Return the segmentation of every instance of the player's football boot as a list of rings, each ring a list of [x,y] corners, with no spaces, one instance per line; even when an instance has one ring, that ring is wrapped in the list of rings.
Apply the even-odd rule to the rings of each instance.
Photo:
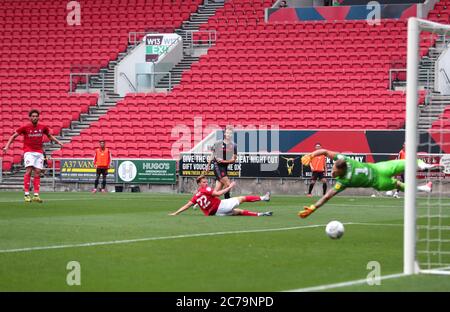
[[[314,195],[310,194],[305,195],[308,197],[312,197]]]
[[[106,189],[102,189],[101,191],[102,193],[106,193],[107,192]]]
[[[418,186],[417,189],[418,190],[424,192],[431,193],[432,191],[432,187],[433,185],[431,181],[427,183],[428,184]]]
[[[430,164],[423,162],[425,161],[420,160],[419,159],[417,163],[419,170],[423,170],[438,169],[444,167],[439,164]]]
[[[32,200],[30,195],[25,195],[24,198],[25,202],[27,202],[31,203]]]
[[[95,188],[90,192],[95,193],[97,193],[97,189]]]
[[[262,195],[261,200],[264,201],[270,201],[270,192],[267,192],[263,197]]]
[[[33,202],[42,203],[43,203],[43,200],[38,196],[40,195],[34,195],[32,199]]]
[[[269,212],[263,212],[258,214],[258,216],[272,216],[273,214],[273,212],[271,211],[267,211]]]
[[[431,193],[432,191],[432,187],[433,185],[431,181],[429,182],[425,185],[426,189],[427,192]]]

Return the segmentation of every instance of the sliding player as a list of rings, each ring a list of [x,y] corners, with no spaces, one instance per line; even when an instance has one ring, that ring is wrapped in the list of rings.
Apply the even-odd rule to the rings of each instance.
[[[196,178],[199,188],[191,200],[175,212],[168,215],[176,216],[195,204],[197,204],[205,215],[206,216],[210,216],[214,215],[219,216],[233,216],[237,215],[248,216],[272,216],[273,212],[255,212],[236,208],[241,204],[245,202],[270,201],[270,192],[263,196],[244,196],[221,200],[219,196],[229,191],[235,184],[235,182],[231,182],[229,186],[219,191],[214,190],[209,186],[205,176],[202,175]]]

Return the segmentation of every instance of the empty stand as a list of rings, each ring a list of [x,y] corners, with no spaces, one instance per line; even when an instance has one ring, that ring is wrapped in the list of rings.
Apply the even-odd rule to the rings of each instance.
[[[69,76],[71,65],[88,65],[96,71],[107,65],[109,61],[116,59],[119,52],[127,49],[129,32],[153,31],[158,32],[172,32],[195,11],[202,0],[126,0],[100,0],[80,1],[81,9],[81,25],[73,26],[68,25],[66,17],[70,11],[66,7],[69,1],[25,1],[7,0],[1,2],[0,19],[1,30],[0,61],[0,117],[12,122],[1,125],[2,133],[12,134],[13,130],[27,121],[28,111],[33,108],[40,109],[42,121],[50,126],[53,134],[57,135],[64,128],[69,127],[72,120],[78,120],[80,113],[87,113],[89,105],[96,105],[97,95],[69,95]],[[16,142],[3,162],[3,170],[10,170],[12,162],[9,157],[21,154],[21,144]],[[3,136],[2,145],[6,143]]]
[[[217,30],[217,42],[191,69],[183,74],[182,81],[170,94],[129,94],[104,116],[52,156],[57,157],[92,157],[92,151],[100,138],[104,138],[116,157],[136,157],[173,158],[173,143],[183,144],[186,150],[195,145],[194,124],[201,118],[200,132],[204,138],[208,126],[217,125],[223,127],[228,124],[245,126],[277,125],[284,129],[398,129],[403,126],[405,117],[405,97],[403,93],[388,90],[388,71],[393,62],[404,63],[406,58],[406,20],[383,20],[380,26],[370,26],[364,21],[308,22],[264,24],[264,8],[272,5],[272,0],[229,0],[200,30]],[[40,29],[30,37],[37,42],[55,41],[53,54],[42,55],[34,51],[34,57],[43,62],[52,61],[51,65],[37,68],[47,71],[52,70],[65,71],[73,60],[101,66],[126,46],[128,31],[154,27],[173,29],[195,9],[199,1],[173,1],[176,5],[185,7],[187,12],[170,9],[161,1],[158,7],[154,1],[129,1],[109,0],[107,10],[101,4],[105,1],[89,1],[89,13],[82,28],[78,30],[58,26],[46,36],[46,32],[56,25],[49,23],[47,29]],[[25,69],[33,62],[21,63],[19,54],[7,61],[7,67]],[[444,18],[447,0],[438,4],[430,14],[431,18]],[[14,42],[15,29],[9,21],[2,39]],[[66,76],[61,75],[57,85],[62,98],[69,82],[62,83]],[[54,14],[59,12],[50,1],[45,6],[38,2],[42,9]],[[432,41],[422,43],[421,54],[425,55]],[[6,19],[22,13],[7,11]],[[157,6],[164,14],[153,14]],[[70,55],[64,54],[69,44]],[[15,43],[11,47],[19,48],[21,44]],[[150,20],[154,21],[153,26],[145,22]],[[62,124],[66,120],[54,119]]]

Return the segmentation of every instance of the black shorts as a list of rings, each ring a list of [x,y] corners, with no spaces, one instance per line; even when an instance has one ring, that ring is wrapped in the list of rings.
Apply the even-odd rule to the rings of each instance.
[[[217,180],[221,180],[222,178],[227,176],[228,175],[227,170],[227,166],[222,166],[215,164],[214,167],[214,173]]]
[[[324,172],[314,171],[312,173],[312,180],[317,181],[315,180],[320,180],[324,178]]]
[[[96,171],[97,175],[105,175],[105,177],[108,173],[108,169],[106,168],[97,168]]]

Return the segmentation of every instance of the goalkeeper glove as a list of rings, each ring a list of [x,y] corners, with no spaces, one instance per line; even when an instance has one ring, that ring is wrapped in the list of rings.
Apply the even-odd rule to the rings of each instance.
[[[309,165],[312,159],[312,156],[309,154],[305,155],[301,158],[301,160],[302,164],[306,166],[310,166]]]
[[[299,212],[298,215],[299,217],[304,218],[308,217],[311,214],[316,210],[316,206],[315,205],[312,205],[308,206],[304,206],[304,210]]]

